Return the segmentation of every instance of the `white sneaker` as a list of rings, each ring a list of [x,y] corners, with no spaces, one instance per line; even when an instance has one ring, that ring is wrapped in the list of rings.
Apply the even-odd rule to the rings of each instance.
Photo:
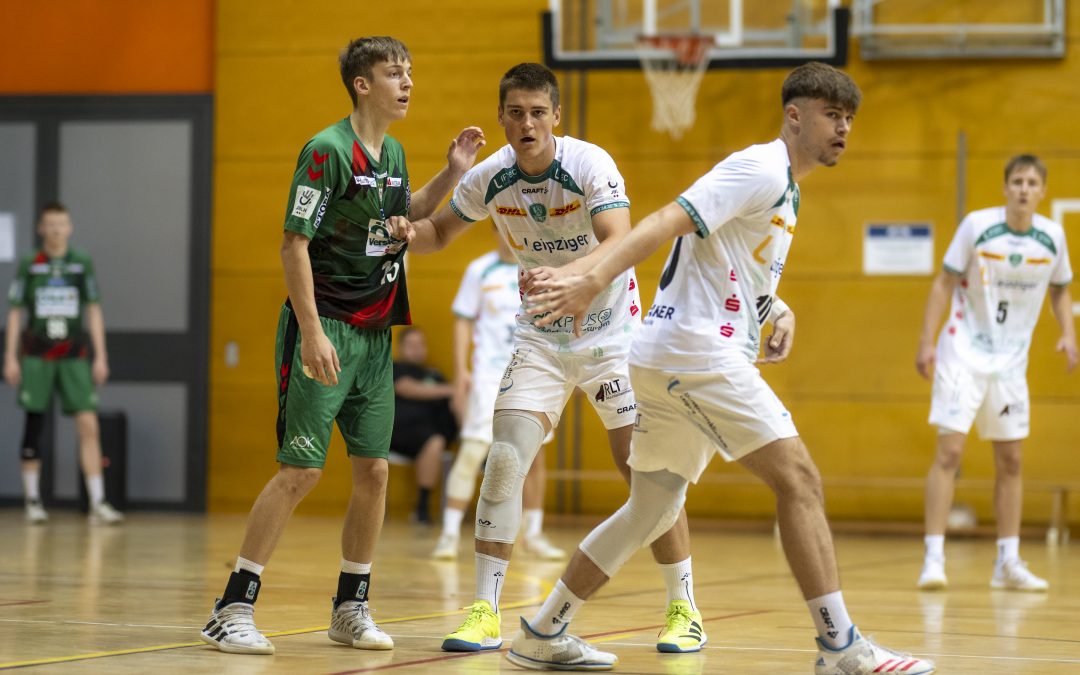
[[[926,557],[924,561],[924,565],[917,585],[919,590],[944,590],[947,586],[947,580],[944,568],[944,558],[938,557]]]
[[[253,604],[237,602],[227,605],[219,609],[216,602],[209,621],[200,634],[203,641],[216,647],[223,652],[241,654],[274,654],[274,645],[256,629],[253,617]]]
[[[555,546],[542,534],[531,537],[523,537],[522,544],[526,552],[535,557],[548,561],[553,561],[565,559],[567,555],[565,551]]]
[[[456,560],[458,556],[459,540],[459,536],[452,532],[444,532],[440,537],[435,548],[430,556],[436,560]]]
[[[1025,562],[1019,559],[1014,559],[1001,563],[996,563],[990,585],[995,589],[1001,589],[1034,592],[1044,592],[1048,590],[1048,581],[1038,577],[1029,571]]]
[[[44,523],[48,521],[48,514],[44,508],[40,500],[33,500],[25,502],[25,518],[27,522],[35,524]]]
[[[381,630],[375,623],[371,616],[367,602],[353,601],[345,601],[332,610],[331,624],[328,630],[328,637],[333,641],[349,645],[357,649],[378,650],[388,650],[394,648],[394,643],[391,637]]]
[[[580,638],[566,633],[568,624],[564,624],[556,635],[546,636],[535,633],[522,616],[520,620],[521,629],[515,637],[506,658],[519,667],[536,670],[575,670],[590,671],[611,670],[619,662],[616,655],[598,650]]]
[[[892,651],[862,637],[854,625],[850,630],[850,640],[848,646],[838,650],[828,647],[820,638],[816,638],[818,646],[818,657],[815,667],[815,675],[869,675],[873,673],[902,673],[906,675],[925,675],[934,672],[935,667],[932,662]]]
[[[91,507],[89,515],[90,522],[93,524],[116,525],[124,521],[124,515],[107,502],[102,502]]]

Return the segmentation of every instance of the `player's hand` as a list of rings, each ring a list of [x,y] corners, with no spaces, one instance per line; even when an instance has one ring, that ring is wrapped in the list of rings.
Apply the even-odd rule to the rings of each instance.
[[[1080,361],[1080,353],[1078,353],[1078,348],[1075,336],[1067,336],[1063,335],[1059,339],[1056,346],[1056,351],[1064,353],[1066,358],[1066,372],[1071,373],[1076,367]]]
[[[526,270],[522,269],[519,276],[519,289],[528,295],[538,289],[537,283],[544,282],[551,282],[571,276],[566,273],[564,268],[542,266]]]
[[[301,358],[305,375],[326,386],[336,386],[338,382],[337,374],[341,369],[336,349],[324,333],[320,332],[312,336],[302,335]]]
[[[922,343],[921,341],[916,360],[916,369],[924,379],[931,380],[936,361],[936,346],[933,342]]]
[[[468,398],[472,379],[471,373],[465,371],[456,378],[453,383],[453,393],[450,399],[449,405],[452,412],[460,423],[467,409]]]
[[[793,345],[795,326],[795,317],[793,312],[789,310],[783,314],[774,322],[772,335],[766,340],[763,346],[764,356],[758,359],[757,364],[770,364],[779,363],[787,359]]]
[[[17,388],[21,382],[21,368],[18,360],[13,358],[11,359],[5,359],[3,371],[4,380],[8,382],[13,387]]]
[[[107,360],[104,356],[95,356],[92,365],[91,372],[93,381],[95,385],[100,386],[104,384],[108,379],[110,372],[108,365]]]
[[[534,316],[540,315],[533,323],[537,326],[547,326],[566,316],[574,316],[573,333],[580,338],[583,320],[590,304],[601,289],[601,285],[587,274],[583,276],[568,276],[560,279],[536,280],[531,283],[533,290],[528,295],[527,311]]]
[[[474,164],[478,150],[487,143],[483,132],[479,127],[471,126],[462,130],[456,138],[452,140],[447,155],[448,166],[456,173],[463,174]]]
[[[384,222],[391,239],[395,241],[395,244],[388,248],[388,252],[394,253],[403,246],[412,242],[415,237],[415,229],[411,221],[402,216],[392,216]]]

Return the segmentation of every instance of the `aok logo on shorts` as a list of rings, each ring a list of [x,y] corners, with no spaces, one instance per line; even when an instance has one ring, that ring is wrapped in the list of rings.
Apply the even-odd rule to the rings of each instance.
[[[628,394],[631,390],[627,385],[625,388],[621,378],[617,378],[611,381],[602,383],[594,398],[598,402],[602,402]]]
[[[289,444],[290,448],[300,450],[311,450],[315,449],[313,441],[314,441],[314,437],[305,437],[301,435],[293,437]]]

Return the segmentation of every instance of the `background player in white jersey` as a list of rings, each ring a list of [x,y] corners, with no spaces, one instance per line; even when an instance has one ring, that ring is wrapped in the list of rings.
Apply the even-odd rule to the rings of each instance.
[[[639,323],[640,305],[633,271],[625,268],[612,277],[580,317],[561,315],[537,326],[538,316],[519,314],[514,352],[501,380],[495,407],[492,444],[477,506],[476,533],[477,596],[463,625],[443,641],[444,651],[496,650],[501,644],[498,604],[521,516],[521,484],[546,434],[556,425],[562,410],[575,387],[585,391],[608,431],[612,454],[621,473],[629,481],[627,460],[636,406],[630,386],[627,361],[631,337]],[[526,271],[545,265],[544,278],[584,273],[630,231],[629,204],[622,177],[610,156],[599,147],[573,138],[552,135],[560,117],[558,83],[553,73],[541,64],[524,63],[509,69],[500,82],[499,121],[509,142],[462,177],[448,206],[429,218],[412,223],[410,250],[416,254],[440,249],[472,222],[490,216]],[[657,641],[658,651],[698,651],[706,640],[693,596],[688,529],[684,512],[678,509],[668,531],[653,543],[653,555],[661,566],[668,592],[666,627]]]
[[[930,423],[938,427],[937,452],[927,478],[925,513],[926,557],[918,585],[921,589],[942,589],[947,583],[944,567],[944,535],[966,436],[974,421],[982,438],[992,441],[996,467],[994,500],[998,534],[998,553],[991,581],[992,588],[1032,591],[1046,591],[1048,583],[1027,570],[1018,553],[1022,503],[1021,446],[1029,431],[1029,399],[1026,374],[1031,337],[1049,285],[1052,311],[1062,331],[1055,349],[1065,354],[1068,372],[1077,366],[1078,354],[1069,289],[1072,275],[1063,227],[1034,212],[1046,193],[1046,166],[1034,155],[1019,155],[1006,163],[1004,193],[1007,205],[972,212],[963,219],[946,253],[942,271],[937,275],[928,298],[916,365],[921,376],[934,379]],[[950,298],[952,307],[935,346],[935,334]]]
[[[472,261],[467,268],[452,306],[455,317],[454,329],[455,399],[464,410],[460,444],[446,484],[447,497],[443,517],[443,530],[431,557],[442,560],[456,560],[463,516],[473,496],[476,478],[492,443],[492,427],[495,401],[503,374],[513,349],[513,334],[520,305],[519,268],[510,248],[496,232],[498,248]],[[566,557],[566,552],[554,546],[542,534],[545,473],[542,447],[528,472],[523,488],[524,509],[522,543],[527,551],[543,559],[558,560]]]
[[[793,313],[774,297],[795,228],[799,204],[799,180],[819,165],[834,166],[843,152],[861,94],[850,77],[828,66],[812,62],[793,70],[782,86],[783,122],[779,140],[731,154],[671,203],[642,220],[626,238],[585,275],[525,284],[539,312],[580,315],[596,292],[672,238],[676,239],[660,281],[656,300],[635,340],[631,356],[631,376],[640,409],[630,459],[633,475],[629,501],[584,539],[555,589],[514,640],[508,658],[517,665],[539,669],[600,669],[612,667],[618,660],[566,632],[575,611],[621,567],[637,549],[670,526],[683,503],[689,482],[696,482],[715,452],[740,463],[771,487],[777,498],[777,518],[785,554],[819,633],[817,675],[903,672],[912,675],[932,672],[933,664],[886,650],[863,638],[851,623],[841,594],[833,544],[824,509],[820,476],[788,413],[754,366],[761,348],[760,326],[770,320],[774,330],[764,345],[764,362],[782,361],[791,349],[795,323]]]

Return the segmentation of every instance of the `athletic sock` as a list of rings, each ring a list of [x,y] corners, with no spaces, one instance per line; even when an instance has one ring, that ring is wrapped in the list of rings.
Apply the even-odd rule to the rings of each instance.
[[[231,574],[221,598],[215,608],[219,609],[233,603],[255,604],[261,585],[260,576],[245,570],[240,570]]]
[[[339,575],[338,586],[334,601],[334,608],[338,607],[343,602],[352,601],[367,602],[370,582],[371,563],[360,563],[349,561],[343,558],[341,562],[341,571]]]
[[[524,536],[530,538],[540,536],[542,530],[543,516],[543,509],[525,509],[523,512]]]
[[[694,598],[691,557],[684,560],[673,564],[661,564],[660,567],[667,587],[668,599],[669,604],[672,600],[683,600],[689,602],[692,610],[697,610]]]
[[[460,536],[461,525],[463,521],[464,513],[462,509],[447,506],[444,510],[443,517],[443,535],[452,534],[455,536]]]
[[[238,556],[234,570],[236,572],[246,571],[260,578],[265,566],[245,558]]]
[[[1019,548],[1019,536],[1007,537],[997,539],[997,563],[1002,564],[1009,561],[1019,559],[1018,546]]]
[[[560,579],[539,610],[529,622],[529,626],[536,632],[542,635],[553,635],[559,632],[564,624],[569,624],[572,620],[575,613],[586,602],[570,591]]]
[[[103,477],[100,473],[93,476],[85,476],[85,482],[90,506],[93,507],[101,504],[104,500],[104,490]]]
[[[40,502],[40,473],[38,469],[22,469],[22,479],[24,491],[24,497],[27,502]]]
[[[417,519],[422,522],[428,521],[430,520],[429,505],[430,488],[422,487],[418,489],[418,496],[416,510]]]
[[[843,600],[841,590],[807,601],[807,605],[810,611],[820,638],[825,644],[834,649],[841,649],[847,647],[852,623]]]
[[[926,549],[926,558],[935,558],[944,559],[944,545],[945,535],[926,535],[924,538]]]
[[[476,552],[477,600],[487,601],[497,614],[499,610],[499,600],[505,584],[505,579],[510,561],[482,554]]]

